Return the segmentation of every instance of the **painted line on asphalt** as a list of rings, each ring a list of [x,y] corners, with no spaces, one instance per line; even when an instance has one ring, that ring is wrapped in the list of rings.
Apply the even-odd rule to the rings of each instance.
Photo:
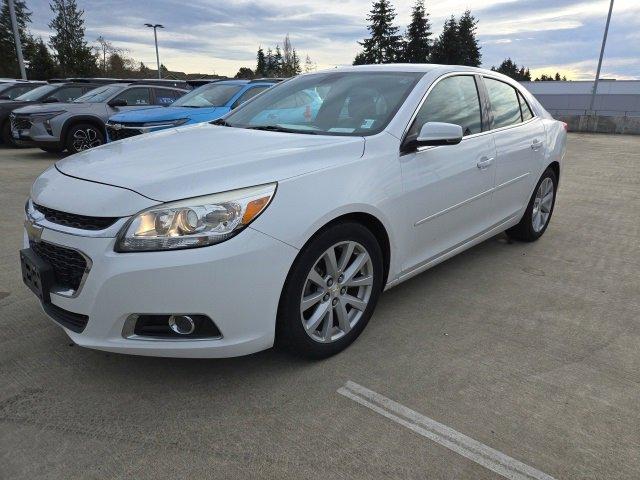
[[[555,480],[554,477],[548,475],[453,429],[392,400],[351,381],[347,381],[345,385],[337,390],[338,393],[411,430],[416,433],[437,443],[462,456],[508,479],[515,480]]]

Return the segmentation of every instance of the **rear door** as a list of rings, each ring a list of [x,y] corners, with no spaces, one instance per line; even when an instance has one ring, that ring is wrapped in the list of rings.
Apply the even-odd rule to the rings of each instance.
[[[153,88],[154,96],[153,104],[160,106],[167,106],[172,104],[176,100],[182,96],[185,92],[173,89],[165,88]]]
[[[146,87],[132,87],[124,90],[115,96],[112,100],[119,100],[121,99],[126,101],[128,105],[114,108],[112,107],[107,107],[115,113],[117,111],[126,111],[149,106],[152,104],[152,98],[150,88]]]
[[[496,183],[493,199],[492,213],[496,222],[505,220],[518,214],[527,205],[532,189],[537,181],[538,171],[544,151],[545,130],[542,120],[533,115],[529,107],[516,89],[511,85],[498,79],[485,76],[483,79],[492,115],[492,133],[496,146]]]
[[[491,195],[495,179],[495,146],[482,112],[477,79],[472,73],[444,77],[434,85],[418,111],[406,135],[410,139],[418,134],[423,124],[427,122],[442,122],[461,125],[464,136],[462,142],[456,145],[425,147],[400,156],[403,179],[408,224],[413,240],[404,270],[422,265],[490,228]]]

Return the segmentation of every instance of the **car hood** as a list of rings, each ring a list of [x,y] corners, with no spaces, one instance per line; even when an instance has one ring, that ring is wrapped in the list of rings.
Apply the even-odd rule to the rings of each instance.
[[[55,164],[59,171],[73,177],[130,189],[156,201],[169,201],[209,194],[281,180],[351,161],[361,157],[364,151],[364,137],[356,137],[298,134],[251,130],[219,126],[203,123],[191,127],[173,128],[110,143],[69,157]]]
[[[25,114],[35,114],[43,112],[59,111],[74,112],[83,112],[91,109],[91,106],[96,104],[82,103],[63,103],[56,102],[52,103],[49,103],[25,106],[19,109],[18,113]]]
[[[217,110],[226,113],[227,109],[218,107],[204,108],[172,107],[162,107],[125,112],[114,115],[109,120],[113,122],[134,123],[140,123],[175,120],[185,118],[193,118],[200,115],[212,115]]]

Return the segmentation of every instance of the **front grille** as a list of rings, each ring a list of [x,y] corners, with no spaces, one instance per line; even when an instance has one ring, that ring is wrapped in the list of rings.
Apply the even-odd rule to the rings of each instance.
[[[118,219],[118,217],[97,217],[87,216],[69,213],[56,210],[33,203],[35,209],[44,215],[46,220],[60,225],[85,230],[102,230],[114,224]]]
[[[65,289],[70,289],[76,292],[79,288],[87,267],[87,260],[78,251],[46,242],[38,242],[30,241],[30,247],[37,256],[49,263],[52,267],[56,286]]]
[[[68,311],[57,306],[51,303],[44,303],[43,307],[46,313],[55,321],[65,327],[77,333],[82,333],[88,322],[88,316]]]
[[[31,122],[28,117],[24,117],[20,116],[12,115],[11,118],[12,129],[17,130],[27,130],[31,128]]]
[[[116,129],[111,125],[107,124],[107,130],[108,136],[110,140],[115,141],[139,135],[143,133],[141,130],[133,128],[122,128]]]

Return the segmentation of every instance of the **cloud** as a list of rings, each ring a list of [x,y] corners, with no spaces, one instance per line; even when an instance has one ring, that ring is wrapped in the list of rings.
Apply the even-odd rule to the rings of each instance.
[[[240,66],[254,67],[257,46],[276,46],[288,32],[294,45],[303,56],[308,53],[320,67],[349,64],[359,49],[358,41],[366,36],[366,16],[372,3],[368,0],[136,0],[78,0],[79,6],[85,10],[87,40],[93,41],[101,34],[119,47],[128,49],[132,57],[152,65],[156,62],[152,32],[142,25],[147,22],[163,23],[167,29],[159,31],[160,59],[171,69],[192,72],[234,74]],[[609,0],[450,0],[446,2],[426,1],[434,33],[439,33],[446,18],[453,14],[458,16],[469,7],[479,20],[478,30],[485,66],[497,65],[507,56],[536,70],[554,68],[576,78],[590,75],[595,68]],[[636,0],[616,0],[604,67],[609,76],[640,78],[640,2]],[[47,39],[49,32],[47,25],[51,17],[47,0],[26,0],[33,12],[33,30]],[[397,22],[403,29],[409,20],[413,0],[392,0],[398,14]]]

